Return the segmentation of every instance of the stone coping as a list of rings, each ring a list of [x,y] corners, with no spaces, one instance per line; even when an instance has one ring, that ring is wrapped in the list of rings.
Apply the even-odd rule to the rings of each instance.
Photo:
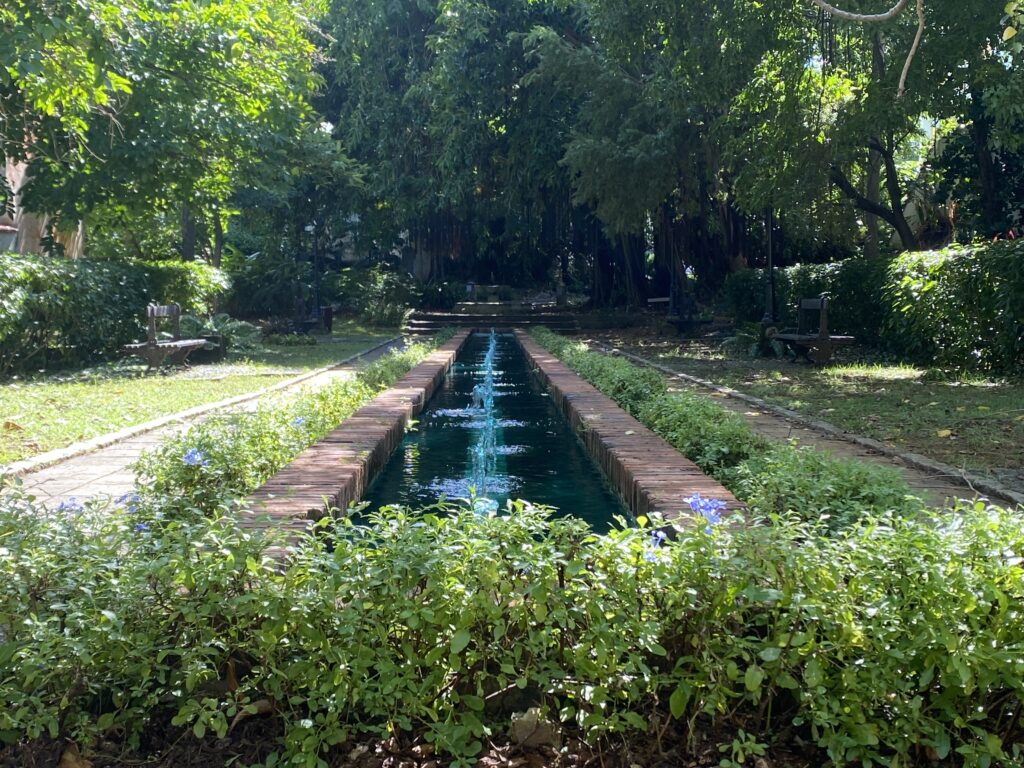
[[[241,521],[243,526],[253,528],[275,528],[283,531],[290,545],[332,509],[344,509],[359,499],[376,474],[386,463],[403,438],[410,420],[422,410],[443,380],[473,329],[460,331],[450,340],[431,353],[393,386],[359,409],[321,440],[308,448],[251,495]],[[277,548],[267,553],[278,557],[287,550]]]
[[[615,402],[584,380],[519,328],[515,335],[540,379],[561,411],[581,438],[587,450],[632,512],[636,515],[658,513],[669,523],[683,526],[696,524],[696,517],[691,514],[683,500],[697,492],[703,497],[724,500],[727,505],[722,518],[744,509],[743,505],[719,483],[706,475],[668,443],[619,407]]]

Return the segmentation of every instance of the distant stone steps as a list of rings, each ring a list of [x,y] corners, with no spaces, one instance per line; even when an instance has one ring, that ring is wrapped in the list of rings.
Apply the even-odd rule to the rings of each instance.
[[[571,313],[542,310],[531,310],[503,308],[500,312],[483,312],[478,306],[471,312],[458,311],[442,312],[417,311],[410,316],[404,327],[405,334],[422,335],[432,334],[444,328],[455,328],[506,329],[539,325],[543,325],[561,333],[571,333],[579,331],[579,325],[575,316]]]

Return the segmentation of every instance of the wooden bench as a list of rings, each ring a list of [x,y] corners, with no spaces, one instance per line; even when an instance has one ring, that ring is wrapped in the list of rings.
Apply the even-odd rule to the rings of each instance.
[[[147,341],[126,345],[124,350],[147,360],[148,370],[158,369],[168,358],[173,365],[187,365],[188,355],[208,342],[203,339],[180,339],[180,324],[181,310],[178,304],[164,305],[148,304],[147,309]],[[159,318],[170,322],[172,338],[168,340],[157,340],[157,322]]]
[[[817,365],[823,365],[829,362],[836,347],[855,342],[855,338],[851,336],[831,335],[828,330],[828,309],[829,299],[827,294],[822,294],[816,298],[807,298],[799,300],[797,309],[798,319],[798,327],[796,331],[786,331],[769,334],[770,339],[780,341],[797,354]]]
[[[711,321],[700,317],[699,308],[695,299],[692,294],[687,292],[678,298],[674,307],[670,297],[663,297],[651,298],[647,300],[648,306],[655,307],[664,304],[669,313],[665,321],[675,326],[680,332],[685,334],[693,331],[698,325],[710,323]]]

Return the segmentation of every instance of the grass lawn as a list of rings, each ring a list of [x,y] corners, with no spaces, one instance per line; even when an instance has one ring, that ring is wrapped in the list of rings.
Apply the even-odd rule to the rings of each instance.
[[[145,366],[126,359],[77,372],[0,382],[0,465],[196,406],[257,390],[308,370],[328,366],[382,341],[398,332],[365,329],[350,322],[336,322],[333,334],[313,346],[267,346],[258,351],[230,357],[227,361],[156,375],[145,375]]]
[[[856,361],[853,353],[824,369],[784,361],[726,358],[716,346],[700,341],[643,338],[637,334],[605,334],[601,339],[679,371],[710,380],[897,447],[1000,480],[1009,487],[1024,490],[1024,380],[1009,381],[967,376],[953,377],[917,367]]]

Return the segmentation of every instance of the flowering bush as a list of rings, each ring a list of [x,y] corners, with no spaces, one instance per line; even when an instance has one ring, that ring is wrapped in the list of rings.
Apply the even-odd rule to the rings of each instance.
[[[228,499],[245,495],[260,485],[304,449],[321,438],[383,389],[387,388],[451,334],[445,333],[430,343],[415,343],[377,359],[354,378],[335,383],[317,391],[279,397],[252,413],[240,413],[207,420],[170,439],[155,450],[144,454],[136,464],[139,487],[147,496],[164,497],[164,506],[213,513]]]
[[[714,499],[679,500],[709,522],[668,540],[642,519],[639,526],[596,537],[582,524],[519,503],[507,517],[480,517],[468,509],[382,510],[363,522],[328,522],[283,565],[262,556],[267,541],[238,526],[232,516],[161,516],[161,509],[88,502],[81,510],[45,513],[15,488],[0,497],[0,747],[28,738],[72,738],[87,751],[97,738],[140,749],[147,727],[172,720],[183,740],[230,738],[229,725],[242,712],[279,721],[278,764],[313,767],[344,763],[349,736],[416,732],[464,767],[515,710],[539,705],[574,734],[590,740],[625,732],[736,733],[737,727],[786,756],[800,742],[808,763],[905,765],[947,761],[972,768],[1019,762],[1024,700],[1024,532],[1015,513],[981,506],[964,507],[930,522],[876,515],[830,538],[792,517],[773,517],[770,525],[714,526]]]

